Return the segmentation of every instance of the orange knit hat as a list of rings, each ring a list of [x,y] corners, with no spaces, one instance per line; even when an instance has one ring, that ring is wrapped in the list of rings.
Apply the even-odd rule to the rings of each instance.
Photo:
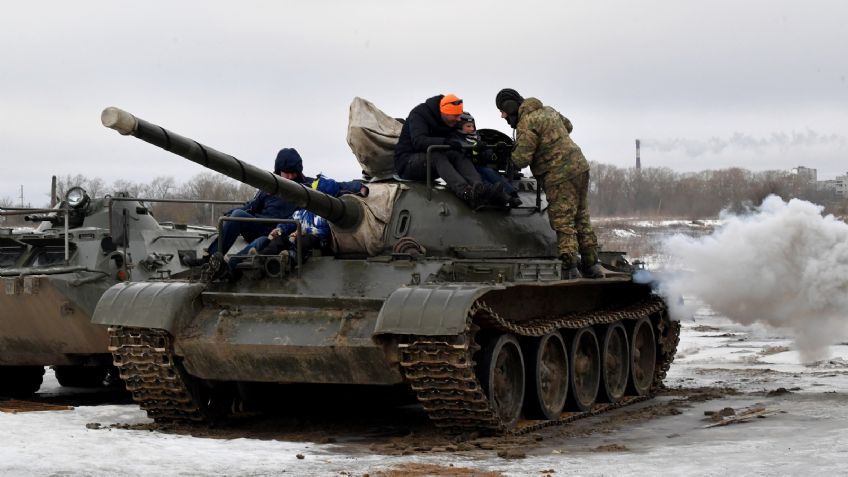
[[[440,113],[448,115],[459,115],[463,113],[463,100],[459,98],[453,94],[447,94],[441,99],[440,104]]]

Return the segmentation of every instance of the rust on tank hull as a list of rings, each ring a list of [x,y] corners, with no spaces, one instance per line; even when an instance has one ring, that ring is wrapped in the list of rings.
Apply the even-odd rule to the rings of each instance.
[[[62,278],[31,275],[20,277],[3,277],[0,289],[0,336],[0,365],[18,365],[71,364],[76,362],[67,355],[91,355],[108,353],[107,327],[90,323],[90,311],[96,303],[96,297],[89,303],[72,302],[60,289]]]
[[[403,382],[398,367],[387,366],[386,352],[371,338],[377,318],[376,311],[302,306],[242,306],[229,309],[205,308],[177,338],[176,354],[182,356],[185,369],[193,375],[210,380],[241,380],[267,382],[394,384]]]

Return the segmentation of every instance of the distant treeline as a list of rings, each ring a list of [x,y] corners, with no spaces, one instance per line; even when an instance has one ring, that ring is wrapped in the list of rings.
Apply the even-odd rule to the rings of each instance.
[[[86,190],[90,197],[97,198],[122,192],[127,193],[131,197],[154,199],[225,200],[243,202],[252,198],[256,192],[254,188],[230,179],[222,175],[209,172],[198,174],[185,183],[178,183],[173,177],[167,176],[156,177],[149,183],[134,182],[125,180],[117,180],[112,185],[107,184],[100,178],[89,178],[82,175],[58,177],[57,182],[57,197],[61,199],[70,188],[78,186]],[[235,206],[225,205],[167,203],[150,202],[146,204],[153,215],[160,221],[202,225],[215,225],[215,218]],[[23,220],[7,217],[5,223],[0,216],[0,225],[24,225]],[[11,207],[21,206],[8,198],[0,198],[0,206]],[[36,207],[47,207],[49,200],[44,204],[32,205]]]
[[[753,172],[740,168],[701,171],[696,173],[680,173],[667,168],[622,168],[607,164],[591,163],[589,202],[591,216],[602,217],[709,218],[716,217],[722,209],[740,212],[751,206],[759,205],[765,197],[773,193],[784,199],[799,198],[825,206],[826,212],[844,217],[848,211],[848,200],[838,196],[832,191],[817,191],[815,185],[788,171],[771,171]]]
[[[723,208],[739,212],[752,205],[757,206],[768,194],[775,194],[785,199],[800,198],[824,205],[827,212],[843,217],[848,215],[848,200],[836,196],[833,192],[817,191],[814,184],[801,181],[798,176],[786,171],[772,171],[754,172],[739,168],[703,171],[696,173],[680,173],[667,168],[623,168],[606,164],[592,163],[589,199],[592,217],[708,218],[716,217]],[[178,183],[173,177],[165,176],[157,177],[148,184],[119,180],[108,186],[101,178],[88,178],[81,175],[59,177],[57,196],[61,198],[70,187],[81,186],[94,198],[125,191],[132,197],[155,199],[229,200],[243,202],[253,197],[255,189],[221,175],[209,172],[198,174],[185,183]],[[233,206],[219,205],[158,203],[152,202],[147,205],[158,220],[182,223],[214,225],[216,217]],[[0,217],[0,225],[20,225],[24,221]],[[0,206],[11,207],[20,206],[8,197],[0,199]],[[36,204],[41,208],[47,204]]]

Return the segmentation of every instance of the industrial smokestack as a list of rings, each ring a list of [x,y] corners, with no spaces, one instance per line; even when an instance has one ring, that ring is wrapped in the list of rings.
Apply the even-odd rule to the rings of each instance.
[[[50,202],[50,208],[56,207],[55,206],[57,202],[56,198],[57,194],[57,176],[53,175],[55,176],[52,176],[50,196],[51,197]]]
[[[641,169],[640,150],[640,140],[636,138],[635,142],[636,146],[636,168],[637,170]]]

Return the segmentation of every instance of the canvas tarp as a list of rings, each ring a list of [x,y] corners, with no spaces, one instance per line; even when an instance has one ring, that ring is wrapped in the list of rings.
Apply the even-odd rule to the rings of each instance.
[[[393,155],[402,126],[400,122],[384,113],[373,104],[365,99],[355,97],[350,106],[347,141],[365,174],[377,179],[390,178],[395,172]]]
[[[350,196],[362,202],[363,216],[362,223],[353,230],[340,230],[330,225],[333,232],[333,245],[334,251],[344,254],[366,254],[370,256],[379,255],[383,250],[385,242],[385,229],[392,216],[394,204],[402,188],[406,187],[401,184],[393,183],[373,183],[368,185],[370,194],[365,198]]]

